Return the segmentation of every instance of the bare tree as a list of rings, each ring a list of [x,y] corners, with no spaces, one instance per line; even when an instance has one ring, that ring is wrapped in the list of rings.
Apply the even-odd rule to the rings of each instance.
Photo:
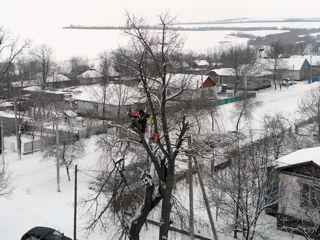
[[[320,86],[317,86],[317,87],[313,89],[304,97],[300,100],[299,105],[299,110],[298,110],[302,115],[303,117],[311,120],[315,123],[317,130],[318,141],[320,142]]]
[[[221,59],[224,65],[233,69],[234,71],[235,76],[234,89],[234,95],[238,92],[241,86],[243,77],[242,77],[244,73],[242,69],[247,65],[251,65],[255,62],[256,58],[256,54],[255,54],[254,50],[249,47],[235,46],[233,46],[221,54]]]
[[[273,60],[273,64],[272,62],[273,68],[272,70],[273,74],[273,81],[275,89],[276,91],[277,87],[277,82],[276,82],[279,77],[281,69],[281,60],[280,58],[283,53],[284,53],[284,49],[280,40],[277,40],[271,44],[267,54],[268,57]],[[281,86],[280,84],[280,88],[281,90]]]
[[[28,56],[23,56],[18,59],[17,65],[20,79],[21,85],[22,88],[24,85],[24,81],[29,80],[35,79],[36,76],[38,72],[37,61],[37,60],[32,57]]]
[[[0,165],[0,197],[6,196],[10,194],[12,190],[12,188],[10,182],[10,176],[8,171],[3,162],[1,162]]]
[[[107,95],[107,87],[109,83],[109,78],[112,66],[112,61],[110,57],[107,53],[108,52],[104,52],[100,54],[99,59],[100,63],[99,65],[102,76],[100,81],[101,93],[100,101],[102,105],[102,117],[105,118],[106,111]]]
[[[270,144],[270,150],[273,154],[273,160],[279,159],[281,152],[282,154],[285,149],[286,151],[285,147],[289,138],[290,131],[291,129],[291,125],[288,119],[285,118],[282,113],[278,113],[273,116],[267,115],[264,116],[264,138],[267,143]]]
[[[71,66],[71,70],[70,75],[72,76],[70,76],[72,80],[76,80],[78,75],[90,69],[90,65],[89,64],[88,59],[87,59],[80,57],[72,57],[69,61]]]
[[[46,45],[40,45],[39,47],[35,48],[32,52],[32,54],[38,62],[38,66],[39,72],[41,75],[41,85],[43,89],[47,86],[46,85],[47,78],[50,74],[52,70],[53,62],[53,52],[52,48]]]
[[[233,116],[236,120],[235,131],[239,133],[240,133],[241,126],[240,125],[241,121],[249,121],[252,117],[253,110],[258,107],[261,103],[252,98],[248,98],[247,95],[244,95],[244,99],[240,101],[236,102],[235,107],[233,114]]]
[[[84,148],[83,143],[81,140],[77,139],[77,136],[72,132],[67,132],[60,138],[59,153],[60,165],[64,166],[66,170],[68,179],[69,182],[70,180],[70,166],[72,166],[75,161],[83,156],[84,152]],[[54,146],[47,149],[46,156],[52,157],[56,157],[57,151],[56,146]]]
[[[260,216],[267,207],[277,202],[276,198],[267,198],[267,193],[275,183],[273,177],[268,177],[267,168],[269,160],[268,145],[263,142],[255,143],[244,138],[236,137],[235,141],[225,145],[224,151],[229,162],[223,170],[216,170],[213,174],[209,174],[207,179],[208,183],[208,188],[211,193],[211,197],[213,202],[218,204],[219,209],[224,216],[227,224],[231,222],[231,228],[234,232],[234,237],[238,239],[238,233],[242,234],[244,239],[252,240],[256,234],[256,229],[258,222]]]
[[[17,38],[15,38],[11,35],[9,31],[2,28],[0,28],[0,62],[1,60],[0,69],[0,94],[5,98],[5,94],[9,94],[6,96],[10,97],[10,83],[6,77],[6,76],[14,66],[13,65],[14,60],[20,55],[23,54],[23,51],[28,48],[31,44],[30,40],[26,40],[22,42]]]
[[[124,129],[120,126],[124,131],[122,137],[110,135],[101,140],[104,151],[108,157],[110,165],[106,173],[101,174],[95,183],[96,194],[88,200],[94,208],[94,217],[89,227],[90,229],[100,223],[105,226],[104,215],[113,205],[122,227],[122,231],[119,238],[124,238],[124,235],[128,235],[130,240],[135,240],[139,239],[140,232],[149,215],[161,202],[159,239],[168,239],[168,234],[170,223],[170,215],[172,208],[172,196],[175,174],[175,162],[189,126],[183,111],[169,109],[169,101],[180,95],[184,89],[167,96],[167,91],[170,80],[168,69],[174,65],[171,58],[181,51],[181,41],[177,32],[167,30],[169,25],[173,20],[168,14],[160,15],[160,30],[152,31],[143,20],[128,14],[126,32],[131,38],[131,49],[134,49],[134,54],[120,56],[125,59],[124,63],[130,63],[123,66],[131,72],[131,76],[137,76],[143,88],[142,96],[146,98],[146,104],[149,112],[153,119],[153,128],[160,138],[155,144],[151,145],[145,137],[140,126],[136,124],[134,129]],[[158,86],[156,93],[151,86]],[[133,52],[127,50],[120,53]],[[130,209],[129,214],[125,209]]]

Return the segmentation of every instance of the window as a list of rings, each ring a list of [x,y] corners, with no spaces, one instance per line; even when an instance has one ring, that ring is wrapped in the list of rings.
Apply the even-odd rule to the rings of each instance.
[[[313,207],[315,208],[320,207],[320,186],[312,185],[304,183],[303,185],[302,183],[301,189],[300,206],[303,207]]]

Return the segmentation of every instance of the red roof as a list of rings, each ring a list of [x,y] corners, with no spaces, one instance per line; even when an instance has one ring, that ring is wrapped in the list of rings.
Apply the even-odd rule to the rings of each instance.
[[[211,78],[209,75],[206,80],[205,80],[203,84],[203,88],[215,86],[216,84]]]

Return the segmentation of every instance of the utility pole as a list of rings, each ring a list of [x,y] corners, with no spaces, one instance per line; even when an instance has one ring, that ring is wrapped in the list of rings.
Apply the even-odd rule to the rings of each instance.
[[[4,153],[5,155],[4,150],[4,129],[3,118],[1,118],[1,130],[0,128],[1,132],[0,138],[1,144],[1,158],[3,165],[5,164]]]
[[[77,174],[78,172],[77,165],[75,165],[75,175],[74,192],[74,238],[72,239],[76,240],[76,234],[77,224],[76,226],[77,218]]]
[[[310,82],[312,82],[312,52],[310,48]]]
[[[192,158],[191,154],[188,154],[188,161],[189,179],[189,197],[190,215],[189,222],[190,236],[190,240],[194,240],[194,218],[193,199],[193,173],[192,162]],[[188,147],[190,150],[191,146],[191,136],[188,136]]]
[[[245,72],[244,75],[244,81],[245,95],[245,99],[247,96],[247,76]]]
[[[57,178],[57,192],[58,192],[62,191],[60,189],[60,172],[59,155],[59,132],[58,117],[56,119],[56,156]]]
[[[16,98],[14,101],[14,105],[15,119],[16,131],[17,147],[18,159],[21,160],[21,142],[19,129],[19,125],[17,115],[17,107]]]
[[[148,137],[147,142],[151,150],[152,150],[151,138],[152,134],[152,120],[149,120],[151,121],[147,124],[149,125],[148,128]],[[154,178],[154,174],[155,170],[154,165],[152,161],[150,161],[150,175],[153,180]],[[146,109],[145,112],[146,114]]]
[[[218,240],[218,236],[214,225],[212,214],[211,212],[209,202],[206,193],[203,181],[199,168],[199,166],[196,157],[193,157],[194,161],[198,176],[201,189],[206,208],[210,223],[214,239],[214,240]]]

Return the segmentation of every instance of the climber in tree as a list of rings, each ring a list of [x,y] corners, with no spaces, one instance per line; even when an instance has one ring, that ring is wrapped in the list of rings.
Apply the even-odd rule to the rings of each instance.
[[[132,115],[130,110],[129,109],[128,115],[132,120],[132,127],[137,129],[140,130],[143,135],[145,134],[146,126],[147,122],[147,118],[151,117],[148,115],[150,114],[146,114],[141,108],[136,114]]]

